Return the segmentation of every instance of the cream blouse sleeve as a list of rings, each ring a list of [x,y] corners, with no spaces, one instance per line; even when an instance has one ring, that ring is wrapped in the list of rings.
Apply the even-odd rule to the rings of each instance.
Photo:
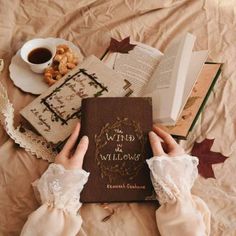
[[[161,205],[156,212],[156,220],[159,231],[162,236],[205,236],[210,235],[210,212],[204,201],[198,197],[191,194],[191,189],[198,173],[197,169],[198,159],[195,157],[186,154],[181,156],[173,157],[162,156],[150,158],[147,162],[151,172],[151,179],[158,199]]]
[[[51,164],[45,173],[42,175],[40,179],[33,183],[35,189],[39,192],[42,204],[39,208],[30,215],[20,234],[23,236],[60,236],[73,236],[77,234],[80,229],[82,222],[82,220],[78,212],[81,205],[80,200],[80,193],[84,185],[87,181],[89,174],[83,170],[79,169],[73,170],[66,170],[62,165],[56,164]]]

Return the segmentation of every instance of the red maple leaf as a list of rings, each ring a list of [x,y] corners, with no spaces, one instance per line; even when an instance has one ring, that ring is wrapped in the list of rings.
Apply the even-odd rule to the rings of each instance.
[[[191,152],[192,155],[198,157],[199,161],[198,170],[200,175],[201,175],[205,178],[211,178],[211,177],[215,178],[215,176],[212,168],[212,164],[223,163],[226,159],[228,157],[223,156],[221,153],[215,152],[210,151],[214,141],[214,139],[206,139],[199,143],[195,142]]]
[[[123,39],[124,40],[119,41],[113,38],[111,38],[110,44],[108,48],[108,50],[110,50],[112,52],[127,53],[131,50],[137,45],[133,44],[130,44],[130,37],[127,37]]]

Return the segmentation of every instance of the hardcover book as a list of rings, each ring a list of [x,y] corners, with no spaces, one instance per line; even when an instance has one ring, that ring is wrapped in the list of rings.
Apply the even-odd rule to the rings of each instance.
[[[52,86],[28,105],[24,109],[20,111],[21,115],[32,125],[34,129],[48,141],[57,146],[65,140],[71,133],[77,122],[80,117],[81,111],[81,100],[86,97],[113,96],[125,96],[127,92],[125,87],[126,83],[122,77],[117,73],[109,68],[97,58],[94,56],[90,56],[81,64],[67,74],[60,80]]]
[[[81,131],[81,136],[86,135],[89,137],[89,147],[84,159],[83,169],[90,172],[90,177],[81,194],[81,202],[113,202],[154,200],[153,195],[153,189],[150,177],[149,169],[146,163],[146,159],[151,157],[152,154],[148,138],[148,133],[152,128],[152,106],[150,98],[131,98],[126,97],[122,98],[88,98],[82,100]]]

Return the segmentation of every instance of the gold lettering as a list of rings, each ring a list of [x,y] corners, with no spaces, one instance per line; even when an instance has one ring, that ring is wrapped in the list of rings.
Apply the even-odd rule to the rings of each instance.
[[[101,161],[139,161],[141,156],[140,152],[139,154],[133,153],[135,154],[126,154],[122,155],[121,153],[111,153],[113,154],[107,153],[109,154],[100,154],[100,157]]]
[[[107,141],[108,141],[125,142],[123,141],[131,142],[135,141],[135,137],[134,135],[126,134],[125,135],[121,134],[117,134],[117,133],[110,135],[107,133],[105,134]]]

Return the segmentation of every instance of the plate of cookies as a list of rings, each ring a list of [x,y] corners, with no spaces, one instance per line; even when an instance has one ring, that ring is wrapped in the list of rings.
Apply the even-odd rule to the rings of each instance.
[[[35,95],[39,95],[49,88],[52,85],[62,78],[66,74],[80,63],[83,61],[83,56],[79,48],[69,41],[59,38],[45,38],[49,41],[56,46],[56,52],[54,56],[51,64],[41,73],[34,73],[21,57],[21,49],[14,55],[9,66],[10,76],[11,79],[16,86],[25,92],[27,92]]]

